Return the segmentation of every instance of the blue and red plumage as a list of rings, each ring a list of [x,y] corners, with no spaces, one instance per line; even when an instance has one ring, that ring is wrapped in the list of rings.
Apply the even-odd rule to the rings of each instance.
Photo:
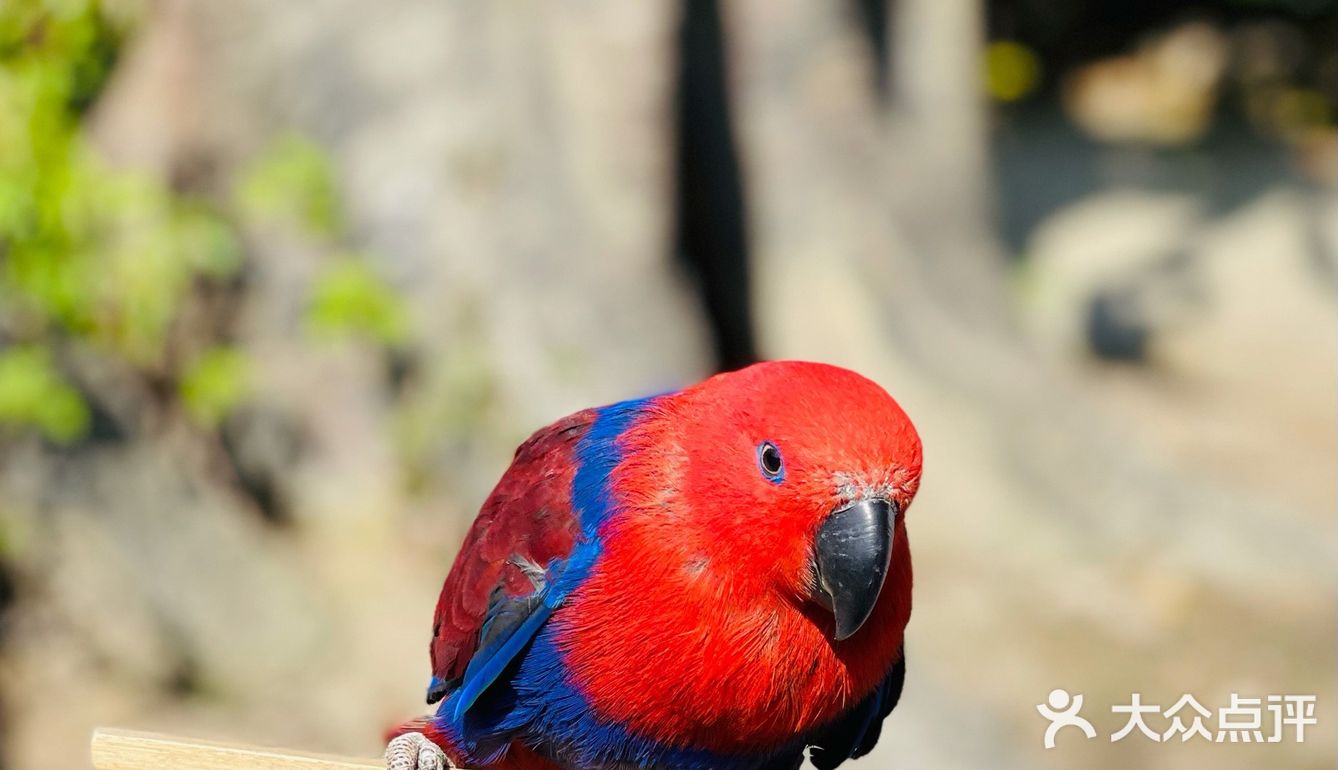
[[[400,728],[425,733],[459,766],[594,768],[629,765],[688,770],[776,770],[798,766],[807,746],[823,770],[869,751],[900,693],[905,670],[901,638],[910,613],[911,567],[903,515],[918,488],[921,460],[919,437],[899,406],[876,384],[844,369],[800,362],[772,362],[716,377],[682,391],[580,412],[539,431],[519,448],[512,465],[484,504],[447,578],[434,616],[430,701],[441,699],[435,717]],[[851,606],[832,576],[841,566],[828,548],[815,558],[818,539],[836,517],[845,516],[842,534],[883,543],[882,569],[855,623],[837,620]],[[846,527],[852,508],[886,514],[872,530]]]

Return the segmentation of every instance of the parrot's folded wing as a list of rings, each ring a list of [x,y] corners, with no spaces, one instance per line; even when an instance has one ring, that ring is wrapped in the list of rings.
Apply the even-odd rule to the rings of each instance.
[[[481,509],[444,584],[435,612],[431,652],[433,675],[428,691],[428,703],[436,702],[457,689],[462,690],[455,706],[457,715],[463,713],[494,682],[543,625],[562,597],[550,589],[565,559],[572,553],[581,529],[570,500],[576,446],[595,418],[593,410],[574,414],[537,432],[518,449],[514,460]]]
[[[534,636],[560,601],[551,595],[544,586],[532,594],[513,599],[502,599],[494,603],[490,608],[480,634],[481,642],[465,671],[459,694],[455,702],[454,718],[457,722],[485,690],[497,680],[507,666]]]

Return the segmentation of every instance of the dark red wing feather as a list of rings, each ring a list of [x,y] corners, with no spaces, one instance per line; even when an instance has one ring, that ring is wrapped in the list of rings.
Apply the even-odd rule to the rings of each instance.
[[[445,691],[456,688],[479,644],[480,633],[495,589],[500,586],[508,597],[517,597],[533,592],[532,584],[517,562],[525,561],[544,569],[553,558],[568,556],[581,526],[571,508],[570,489],[576,466],[576,446],[596,417],[594,409],[574,414],[538,431],[519,447],[512,463],[481,508],[446,579],[436,607],[430,651],[433,675]]]

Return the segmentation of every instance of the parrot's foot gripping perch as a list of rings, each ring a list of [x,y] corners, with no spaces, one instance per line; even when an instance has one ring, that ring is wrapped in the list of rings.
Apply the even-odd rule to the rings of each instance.
[[[456,766],[446,757],[444,751],[422,733],[410,732],[398,736],[390,740],[385,751],[385,761],[387,770],[447,770]]]

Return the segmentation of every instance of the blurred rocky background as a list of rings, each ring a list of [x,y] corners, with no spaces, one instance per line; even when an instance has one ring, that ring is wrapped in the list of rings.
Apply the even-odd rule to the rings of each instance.
[[[0,20],[0,764],[18,770],[85,767],[88,729],[108,724],[375,755],[383,728],[421,709],[430,609],[463,530],[517,443],[536,427],[583,406],[670,388],[759,357],[806,357],[852,366],[882,381],[916,419],[926,444],[927,476],[911,518],[918,577],[906,696],[867,768],[1328,768],[1338,747],[1335,573],[1335,211],[1338,8],[1332,0],[938,2],[934,0],[591,2],[3,0]],[[1135,691],[1164,706],[1190,692],[1211,709],[1231,694],[1318,694],[1318,724],[1299,746],[1107,741],[1124,722],[1108,711]],[[1082,693],[1102,737],[1043,752],[1036,705],[1056,686]]]

